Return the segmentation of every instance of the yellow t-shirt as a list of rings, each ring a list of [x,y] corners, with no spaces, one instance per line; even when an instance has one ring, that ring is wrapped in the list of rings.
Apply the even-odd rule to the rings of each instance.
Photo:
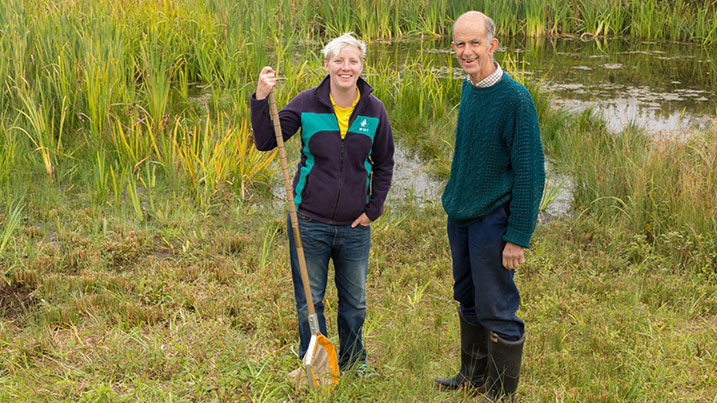
[[[354,109],[360,98],[360,92],[357,87],[357,96],[352,105],[344,108],[337,106],[333,99],[331,95],[330,96],[340,130],[341,138],[344,139],[347,133],[348,129],[349,120],[352,113]]]

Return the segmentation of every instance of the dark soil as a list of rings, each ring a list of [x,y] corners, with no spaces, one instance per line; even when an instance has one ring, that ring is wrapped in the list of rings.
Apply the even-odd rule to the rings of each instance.
[[[28,287],[21,284],[10,284],[2,283],[0,286],[0,317],[8,319],[14,319],[24,315],[36,302],[33,299],[31,295],[32,290]]]

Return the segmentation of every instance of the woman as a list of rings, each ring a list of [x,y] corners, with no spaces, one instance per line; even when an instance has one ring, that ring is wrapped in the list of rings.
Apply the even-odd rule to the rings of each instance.
[[[381,215],[392,177],[394,148],[391,126],[382,102],[370,93],[374,91],[361,76],[366,50],[366,44],[347,33],[330,41],[322,51],[327,75],[317,87],[303,91],[291,100],[279,113],[284,141],[301,129],[301,158],[293,181],[294,197],[312,294],[321,332],[327,334],[323,311],[329,259],[334,263],[338,302],[339,364],[342,370],[353,369],[360,375],[368,375],[365,350],[362,341],[362,328],[366,315],[365,289],[370,245],[370,223]],[[259,76],[256,93],[251,95],[251,117],[256,148],[263,151],[277,147],[267,98],[277,79],[272,67],[264,67]],[[292,274],[298,317],[300,340],[299,356],[303,357],[308,347],[311,335],[304,291],[302,285],[292,231],[287,218]]]

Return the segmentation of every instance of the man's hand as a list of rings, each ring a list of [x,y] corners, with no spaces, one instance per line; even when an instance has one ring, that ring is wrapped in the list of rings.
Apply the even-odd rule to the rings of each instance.
[[[365,213],[362,213],[358,218],[354,220],[354,221],[351,225],[352,228],[355,228],[357,225],[368,226],[370,225],[371,221]]]
[[[502,263],[505,268],[509,270],[513,270],[517,268],[521,265],[525,263],[524,254],[524,248],[509,242],[507,242],[503,251],[502,256]]]

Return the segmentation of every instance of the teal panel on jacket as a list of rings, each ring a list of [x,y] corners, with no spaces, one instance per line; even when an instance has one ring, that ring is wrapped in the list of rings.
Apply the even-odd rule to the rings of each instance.
[[[301,114],[302,139],[306,142],[315,134],[320,131],[339,131],[338,123],[335,114],[331,113],[310,113],[306,112]]]
[[[379,119],[374,117],[369,117],[358,115],[354,121],[351,125],[348,130],[350,132],[363,134],[369,137],[373,143],[378,125],[379,123]]]
[[[309,149],[309,139],[319,131],[339,131],[338,123],[334,114],[318,113],[301,113],[301,135],[304,146],[302,153],[307,157],[305,166],[301,168],[296,188],[296,195],[294,200],[297,210],[302,200],[302,192],[306,184],[307,178],[311,171],[315,162],[314,158]]]

